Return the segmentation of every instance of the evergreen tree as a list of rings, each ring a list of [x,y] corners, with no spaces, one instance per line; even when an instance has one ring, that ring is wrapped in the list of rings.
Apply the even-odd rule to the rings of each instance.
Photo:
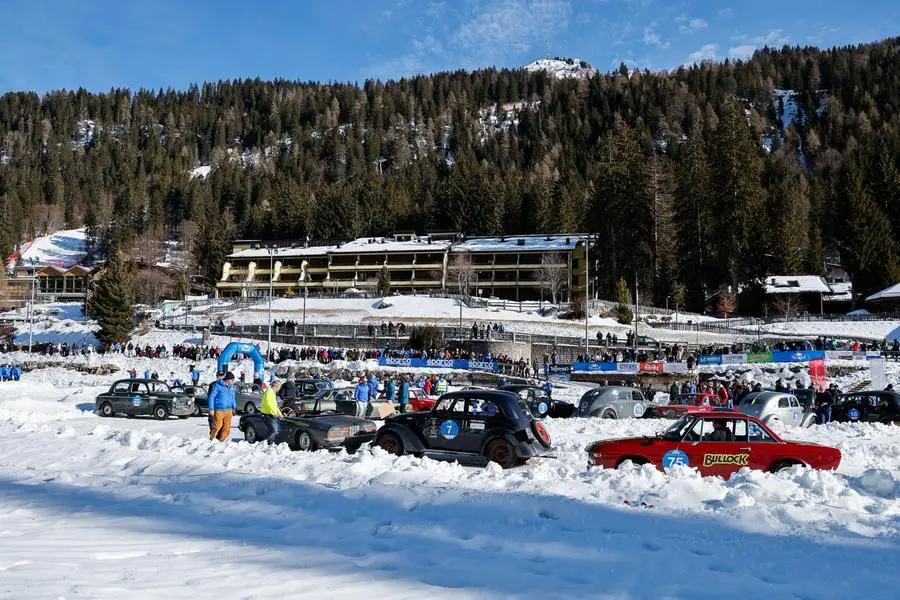
[[[391,277],[387,265],[384,265],[380,272],[378,283],[378,293],[383,296],[387,296],[390,295],[391,289]]]
[[[100,342],[108,346],[115,343],[125,343],[131,338],[134,316],[133,310],[134,296],[133,289],[134,275],[132,267],[124,261],[120,253],[114,253],[107,262],[102,273],[93,285],[86,306],[88,314],[97,321],[100,327],[97,336]]]
[[[632,309],[632,297],[628,285],[623,277],[618,279],[617,288],[617,319],[620,324],[631,324],[634,316]]]

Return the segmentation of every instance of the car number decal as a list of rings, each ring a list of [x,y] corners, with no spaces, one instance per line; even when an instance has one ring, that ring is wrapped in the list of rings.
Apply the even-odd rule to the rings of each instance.
[[[664,468],[669,468],[675,465],[691,466],[690,465],[688,457],[682,450],[674,449],[664,453],[662,460],[662,464]]]
[[[440,435],[446,439],[451,440],[458,436],[459,430],[459,424],[452,420],[447,420],[440,424]]]
[[[485,423],[482,421],[474,421],[470,422],[470,430],[472,430],[483,431],[485,427]]]
[[[640,403],[636,403],[633,407],[633,414],[635,418],[641,418],[643,415],[645,410],[643,405]]]
[[[850,420],[858,420],[860,417],[860,411],[856,408],[851,408],[847,411],[847,415]]]
[[[717,465],[728,465],[747,466],[748,464],[749,454],[705,454],[703,458],[703,467],[709,467]]]
[[[132,397],[132,405],[136,407],[140,406],[141,404],[141,397],[137,395],[136,395]]]

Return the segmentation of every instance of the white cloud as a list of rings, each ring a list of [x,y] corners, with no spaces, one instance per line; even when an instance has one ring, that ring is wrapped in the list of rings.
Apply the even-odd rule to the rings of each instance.
[[[568,29],[573,5],[567,0],[496,0],[484,6],[476,6],[471,18],[462,24],[450,38],[454,44],[465,51],[469,58],[483,64],[501,62],[512,54],[525,51]]]
[[[681,34],[693,34],[708,27],[708,23],[702,18],[696,18],[688,20],[686,17],[680,17],[675,21],[679,23],[678,29]]]
[[[752,44],[759,48],[764,46],[777,47],[790,43],[791,37],[785,34],[782,29],[768,31],[768,34],[755,36],[741,35],[733,38],[747,44]]]
[[[659,47],[664,50],[668,49],[670,47],[670,43],[663,40],[660,34],[655,31],[657,24],[654,22],[644,28],[643,39],[643,43],[646,45],[654,45]]]
[[[720,18],[729,18],[734,15],[733,14],[733,9],[729,8],[726,8],[719,11],[718,10],[717,16]]]
[[[704,45],[698,50],[689,55],[689,62],[696,63],[706,60],[718,60],[718,53],[719,45],[712,43]]]
[[[747,59],[751,58],[756,49],[757,49],[755,45],[742,45],[730,48],[728,52],[728,57],[736,59]]]

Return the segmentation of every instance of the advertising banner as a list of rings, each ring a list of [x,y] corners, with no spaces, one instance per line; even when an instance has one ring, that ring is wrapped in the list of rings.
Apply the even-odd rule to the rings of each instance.
[[[850,360],[854,359],[854,351],[845,350],[847,351],[841,350],[843,351],[825,351],[826,358],[834,360]]]
[[[616,363],[610,362],[591,362],[589,363],[576,363],[571,366],[573,372],[616,372]]]
[[[825,351],[794,351],[792,352],[773,352],[773,362],[807,362],[814,359],[821,358],[825,358]]]
[[[817,359],[814,359],[809,362],[809,372],[810,378],[816,390],[821,392],[825,390],[827,385],[826,378],[825,360],[822,357]]]
[[[767,363],[772,362],[772,352],[765,352],[763,353],[751,353],[747,355],[747,362],[752,364],[753,363]]]
[[[616,363],[616,372],[620,373],[624,373],[635,374],[639,373],[640,365],[639,363],[631,362]]]
[[[640,372],[649,373],[663,373],[664,362],[640,362],[639,367]]]
[[[699,364],[704,365],[715,365],[722,364],[722,355],[701,355],[699,358]]]
[[[687,362],[665,362],[664,365],[664,372],[667,373],[679,374],[688,372]]]
[[[741,353],[735,354],[726,354],[722,355],[722,364],[744,364],[748,362],[747,354]]]

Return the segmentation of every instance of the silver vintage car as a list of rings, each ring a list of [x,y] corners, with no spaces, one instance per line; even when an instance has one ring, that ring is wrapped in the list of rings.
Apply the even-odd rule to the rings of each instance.
[[[816,422],[816,416],[814,412],[806,409],[796,396],[782,392],[763,391],[761,392],[751,392],[742,398],[738,410],[743,413],[756,417],[770,427],[782,424],[807,427]]]
[[[640,389],[618,386],[606,386],[593,389],[585,393],[580,399],[576,415],[580,417],[597,417],[610,419],[633,418],[642,418],[650,407],[652,403],[646,399]]]

